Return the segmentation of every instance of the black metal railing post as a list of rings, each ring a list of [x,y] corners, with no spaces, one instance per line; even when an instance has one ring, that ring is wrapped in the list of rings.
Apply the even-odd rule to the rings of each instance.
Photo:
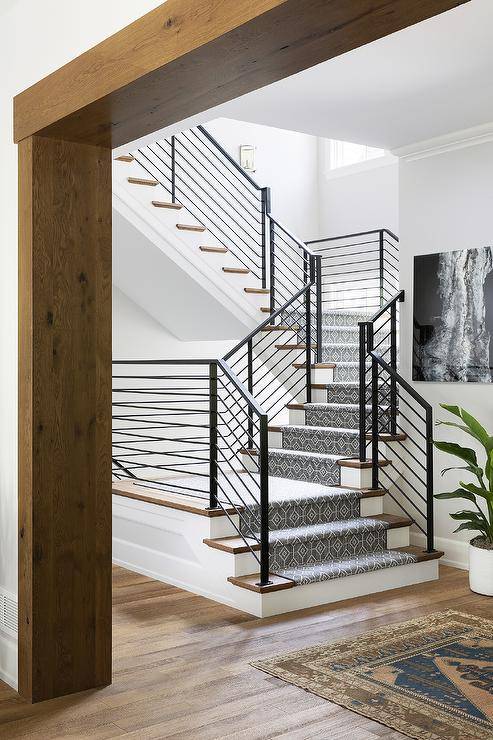
[[[254,383],[253,362],[253,340],[249,339],[247,346],[247,386],[249,393],[253,396]],[[247,449],[252,448],[254,429],[253,412],[250,406],[248,408],[248,430]]]
[[[390,308],[390,365],[393,370],[397,371],[397,306],[396,302],[393,302]],[[397,400],[398,396],[397,391],[397,382],[395,376],[391,376],[390,381],[390,433],[395,435],[397,431]]]
[[[379,488],[379,421],[378,417],[379,405],[379,390],[378,386],[379,376],[379,371],[377,362],[373,356],[371,358],[371,439],[372,461],[372,488],[376,489]],[[368,351],[371,355],[374,347],[374,331],[372,323],[368,324]]]
[[[265,413],[259,417],[260,433],[259,456],[260,496],[260,583],[257,585],[264,586],[270,584],[269,573],[269,482],[268,459],[268,417]]]
[[[433,479],[434,475],[434,468],[433,455],[434,451],[433,442],[433,411],[431,405],[426,408],[426,487],[427,529],[427,552],[435,552],[434,541],[434,483]]]
[[[272,315],[275,311],[276,294],[275,296],[275,226],[273,221],[271,218],[269,222],[269,278],[270,286],[269,284],[270,292],[270,312]]]
[[[312,341],[311,318],[311,290],[310,288],[306,290],[305,297],[305,337],[306,347],[305,354],[306,400],[307,403],[311,403],[312,396],[311,381],[312,359]],[[305,278],[308,283],[310,276],[308,273],[307,266],[308,259],[306,255],[304,256],[305,264]],[[314,266],[314,262],[313,258],[310,258],[310,273],[312,273]]]
[[[176,203],[176,141],[175,136],[171,136],[171,189],[172,203]]]
[[[384,271],[385,267],[384,262],[384,230],[380,230],[379,233],[379,286],[380,302],[380,306],[383,306],[385,302],[384,287]]]
[[[359,458],[361,462],[366,462],[366,428],[366,366],[367,348],[366,344],[367,338],[367,324],[361,321],[359,324]]]
[[[261,189],[261,207],[262,211],[261,222],[261,243],[262,265],[262,288],[267,288],[267,271],[268,267],[267,262],[268,258],[267,241],[267,221],[271,208],[271,190],[268,186]]]
[[[217,479],[218,475],[218,370],[216,362],[211,362],[209,368],[209,469],[209,509],[218,509],[218,499],[217,497],[218,483]]]
[[[322,299],[323,301],[322,292],[322,256],[316,256],[315,259],[316,281],[316,329],[316,342],[317,346],[316,351],[316,362],[321,364],[322,360]]]

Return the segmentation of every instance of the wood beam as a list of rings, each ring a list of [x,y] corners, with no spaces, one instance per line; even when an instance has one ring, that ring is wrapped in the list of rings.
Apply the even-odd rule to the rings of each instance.
[[[110,683],[111,679],[111,312],[111,150],[86,145],[33,136],[22,141],[19,147],[20,196],[19,225],[19,680],[19,691],[27,700],[37,701]]]
[[[37,133],[58,138],[115,147],[331,58],[469,1],[460,0],[302,0],[169,0],[164,4],[19,95],[15,100],[15,141]]]

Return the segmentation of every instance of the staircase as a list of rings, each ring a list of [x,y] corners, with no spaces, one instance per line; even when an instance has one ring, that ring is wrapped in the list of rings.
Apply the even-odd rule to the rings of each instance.
[[[436,578],[439,554],[433,547],[431,409],[397,373],[398,306],[405,297],[395,287],[395,237],[384,230],[320,241],[313,252],[276,221],[270,212],[270,193],[253,182],[202,127],[185,135],[188,166],[195,155],[194,186],[177,180],[179,146],[175,136],[169,143],[169,178],[156,161],[156,148],[119,158],[119,166],[134,168],[126,178],[128,187],[162,189],[172,199],[151,200],[152,207],[181,217],[175,228],[188,236],[201,257],[220,259],[231,252],[237,263],[220,266],[226,276],[250,281],[237,287],[241,292],[261,299],[255,307],[268,317],[220,361],[115,362],[114,462],[115,554],[118,563],[261,616],[283,612]],[[245,258],[247,227],[243,226],[241,255],[225,243],[229,238],[238,245],[239,210],[233,224],[198,186],[199,177],[210,176],[213,165],[204,148],[215,156],[216,178],[240,202],[242,194],[233,176],[258,197],[259,262]],[[130,522],[140,531],[140,541],[129,541]],[[202,193],[198,215],[197,192]]]

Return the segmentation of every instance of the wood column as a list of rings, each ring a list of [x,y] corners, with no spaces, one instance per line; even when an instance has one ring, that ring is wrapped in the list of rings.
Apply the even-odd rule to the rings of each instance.
[[[111,208],[111,149],[35,136],[22,140],[19,145],[19,608],[19,691],[27,700],[38,701],[106,684],[111,682]]]

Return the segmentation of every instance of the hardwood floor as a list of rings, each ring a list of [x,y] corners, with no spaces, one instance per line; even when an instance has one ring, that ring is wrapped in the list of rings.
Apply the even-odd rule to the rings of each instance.
[[[452,608],[493,618],[493,600],[470,593],[467,582],[467,573],[442,566],[439,581],[261,620],[178,589],[117,568],[113,572],[114,682],[112,686],[34,705],[27,704],[0,682],[0,738],[120,738],[144,740],[152,738],[263,740],[278,738],[285,740],[323,739],[340,740],[396,740],[405,736],[251,668],[248,661],[261,657],[364,632],[375,627],[435,611]]]

